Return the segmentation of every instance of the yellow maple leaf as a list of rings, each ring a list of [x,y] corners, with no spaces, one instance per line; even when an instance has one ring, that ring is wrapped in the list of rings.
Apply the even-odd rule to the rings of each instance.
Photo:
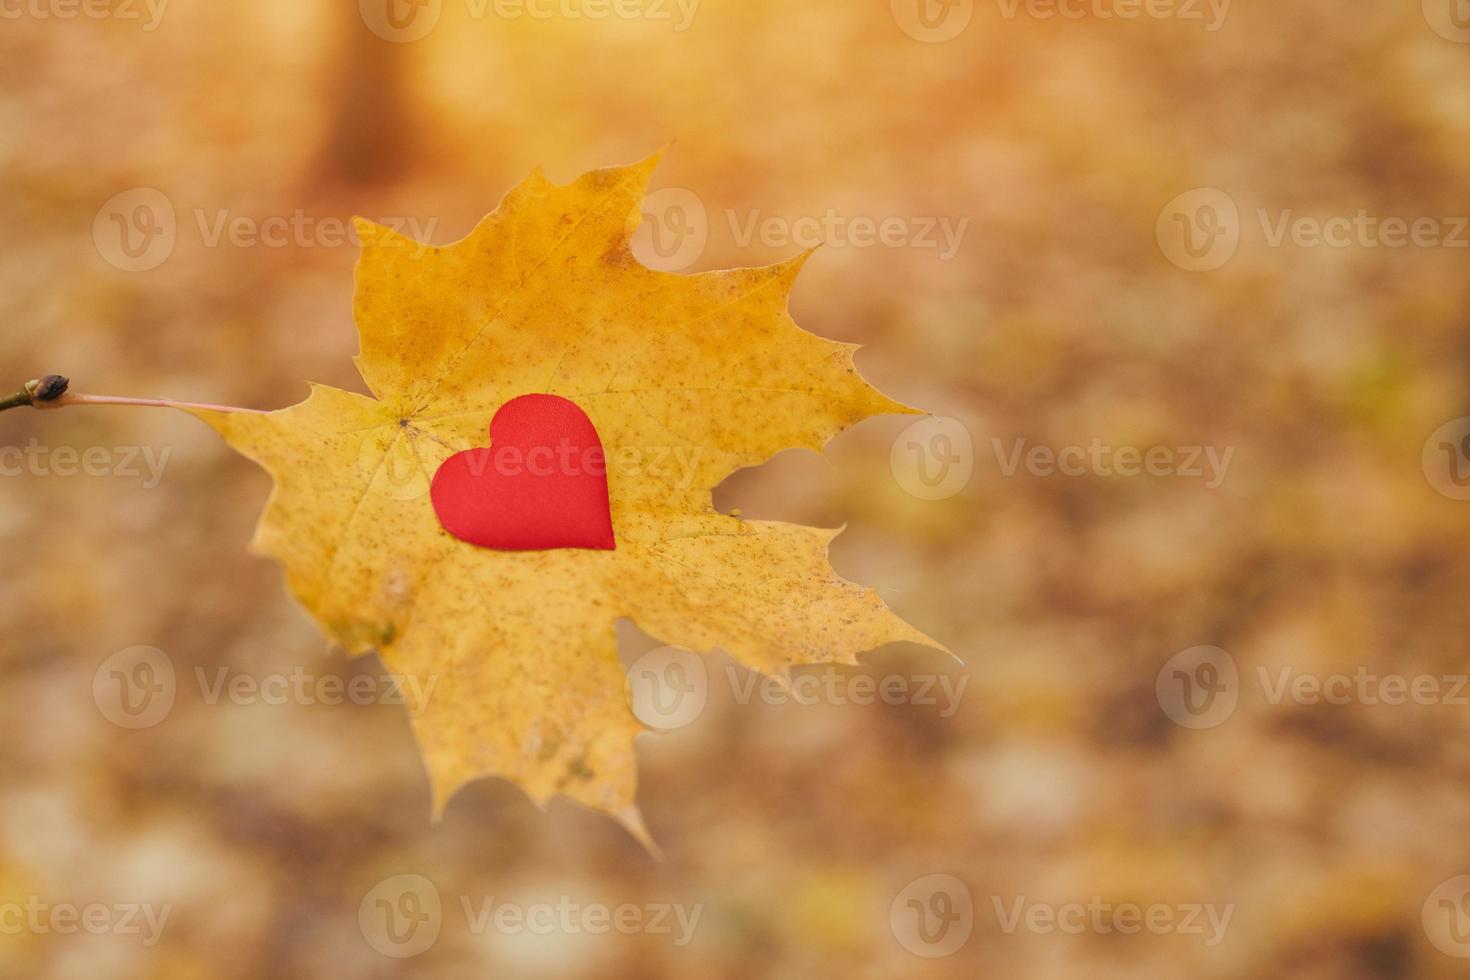
[[[913,412],[868,386],[853,367],[854,348],[800,330],[787,312],[788,295],[804,258],[769,267],[680,276],[645,268],[629,252],[655,157],[634,166],[594,171],[563,187],[535,172],[459,243],[433,248],[362,220],[354,308],[362,345],[357,364],[373,398],[318,385],[301,404],[264,414],[195,411],[239,451],[263,466],[276,482],[253,546],[282,563],[290,590],[332,639],[354,655],[376,650],[393,673],[437,681],[426,703],[413,705],[414,726],[431,776],[436,817],[458,787],[487,774],[511,779],[541,805],[558,793],[616,817],[646,842],[636,803],[635,738],[643,729],[628,706],[614,623],[624,616],[661,641],[701,652],[722,646],[751,669],[778,674],[799,663],[856,663],[855,654],[895,640],[937,645],[892,614],[875,592],[843,580],[830,567],[826,551],[836,531],[740,519],[714,511],[711,492],[728,475],[792,446],[819,449],[842,428],[874,414]],[[434,473],[454,453],[488,444],[488,423],[503,403],[532,392],[570,399],[590,417],[604,445],[616,550],[494,551],[452,537],[437,520],[428,490]]]

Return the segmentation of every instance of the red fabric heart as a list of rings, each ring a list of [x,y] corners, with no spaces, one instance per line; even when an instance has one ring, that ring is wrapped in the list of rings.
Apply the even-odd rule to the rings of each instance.
[[[616,546],[611,522],[605,456],[597,431],[588,416],[572,401],[546,394],[529,394],[508,401],[496,413],[489,426],[491,447],[463,451],[443,462],[431,484],[431,500],[442,526],[452,535],[471,544],[498,550],[520,551],[568,548],[614,550]]]

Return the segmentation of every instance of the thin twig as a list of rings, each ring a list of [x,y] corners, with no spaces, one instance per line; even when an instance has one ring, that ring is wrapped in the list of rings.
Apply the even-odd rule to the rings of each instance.
[[[67,392],[68,380],[62,376],[51,375],[27,383],[23,391],[0,400],[0,411],[26,406],[47,410],[79,405],[107,405],[145,407],[157,407],[230,413],[243,413],[264,414],[258,410],[232,406],[186,402],[163,399],[148,399],[71,393]]]
[[[67,394],[52,401],[43,403],[37,402],[33,407],[46,410],[78,405],[109,405],[143,407],[156,407],[236,413],[266,414],[260,410],[232,406],[187,402],[163,399],[150,399],[82,394]]]

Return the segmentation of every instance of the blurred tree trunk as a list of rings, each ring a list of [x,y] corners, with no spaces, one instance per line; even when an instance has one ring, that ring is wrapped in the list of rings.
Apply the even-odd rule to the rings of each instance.
[[[395,182],[410,168],[415,151],[406,80],[406,45],[387,42],[373,33],[360,16],[357,2],[333,3],[337,12],[336,53],[328,68],[329,103],[333,106],[316,170],[316,180],[327,185],[376,186]]]

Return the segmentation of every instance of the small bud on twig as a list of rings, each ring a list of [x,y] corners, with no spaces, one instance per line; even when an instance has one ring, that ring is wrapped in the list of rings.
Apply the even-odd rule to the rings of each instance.
[[[65,394],[69,386],[69,379],[59,375],[48,375],[38,379],[32,380],[26,383],[22,391],[7,397],[0,398],[0,411],[23,406],[37,406],[43,403],[54,402]]]
[[[56,400],[68,390],[70,380],[62,375],[46,375],[37,382],[32,382],[35,386],[34,391],[29,384],[27,388],[34,401],[44,402]]]

